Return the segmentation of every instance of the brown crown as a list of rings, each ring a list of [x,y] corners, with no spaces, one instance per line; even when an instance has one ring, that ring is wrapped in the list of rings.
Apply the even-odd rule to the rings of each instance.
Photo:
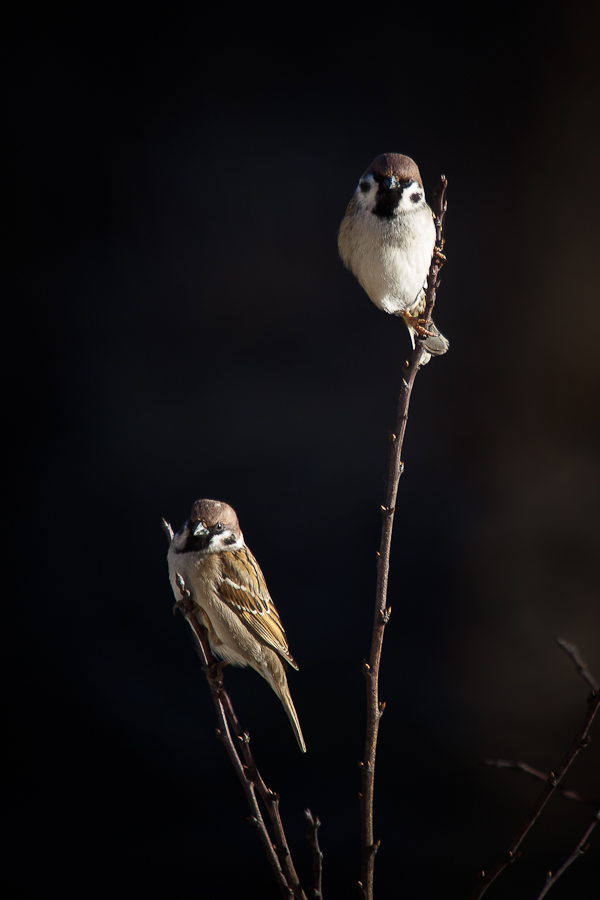
[[[196,500],[192,507],[190,518],[191,522],[201,522],[207,527],[212,527],[220,521],[227,527],[237,532],[240,530],[237,516],[232,507],[223,502],[207,499]]]
[[[407,179],[417,182],[422,185],[419,169],[411,158],[397,153],[384,153],[375,158],[362,177],[372,173],[374,176],[389,177],[394,175],[403,180]]]

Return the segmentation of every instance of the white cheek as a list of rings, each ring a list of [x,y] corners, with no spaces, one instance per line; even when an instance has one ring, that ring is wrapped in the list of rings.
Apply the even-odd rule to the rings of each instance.
[[[212,553],[216,553],[226,551],[236,551],[242,548],[243,544],[243,539],[240,535],[234,543],[229,542],[232,534],[231,530],[227,529],[220,534],[215,534],[212,538],[209,545],[209,551]]]
[[[404,189],[398,208],[400,211],[408,211],[417,209],[424,203],[424,193],[423,188],[419,186],[415,181]],[[418,196],[418,199],[413,200],[412,198]]]
[[[365,178],[361,178],[359,185],[356,189],[355,194],[357,205],[363,209],[371,212],[375,205],[377,196],[377,186],[372,175],[369,175]],[[363,190],[360,186],[361,183],[369,183],[369,190]]]

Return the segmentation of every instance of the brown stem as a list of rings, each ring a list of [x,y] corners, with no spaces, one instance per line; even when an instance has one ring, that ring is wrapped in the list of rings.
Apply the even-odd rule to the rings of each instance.
[[[379,701],[378,680],[384,633],[392,608],[387,606],[387,597],[392,531],[399,481],[404,468],[401,455],[412,389],[421,364],[423,349],[421,339],[417,339],[410,360],[406,362],[400,392],[395,433],[390,435],[390,454],[385,503],[381,508],[383,516],[381,539],[379,550],[374,622],[369,662],[363,661],[363,671],[367,684],[367,721],[364,759],[360,764],[362,771],[361,815],[362,880],[359,885],[366,900],[373,900],[373,883],[375,858],[380,842],[374,840],[373,809],[375,762],[379,722],[386,704]],[[442,175],[439,188],[433,193],[436,204],[436,246],[440,253],[443,246],[443,221],[446,209],[445,195],[447,184],[446,178]],[[426,297],[426,321],[430,318],[435,301],[441,263],[439,255],[435,252],[430,267]]]
[[[242,731],[230,699],[223,685],[222,666],[217,663],[211,651],[206,630],[197,620],[191,596],[181,576],[177,574],[176,578],[181,600],[175,604],[174,611],[179,608],[191,627],[197,640],[195,645],[210,687],[220,726],[217,730],[217,736],[223,743],[245,792],[252,814],[249,820],[257,831],[278,884],[286,900],[307,900],[294,868],[279,813],[279,796],[267,787],[257,768],[250,751],[248,733]],[[275,841],[274,845],[268,832],[258,804],[255,791],[261,796],[271,820]],[[241,759],[230,733],[229,724],[239,743],[245,763]]]
[[[572,863],[587,851],[588,847],[587,842],[593,830],[597,824],[600,818],[600,811],[597,811],[586,831],[573,852],[558,870],[556,873],[549,872],[544,886],[536,900],[541,900],[557,880]]]
[[[313,850],[313,874],[314,886],[312,890],[312,894],[313,900],[322,900],[322,866],[323,854],[320,848],[318,838],[318,833],[321,823],[319,819],[314,817],[308,808],[305,812],[305,817],[308,823],[307,834],[307,838]]]
[[[479,882],[472,894],[470,900],[479,900],[496,877],[501,873],[508,863],[515,860],[518,848],[540,814],[542,810],[556,789],[559,783],[581,749],[589,743],[589,729],[600,705],[600,691],[590,693],[588,700],[588,709],[578,733],[562,761],[556,771],[550,773],[545,787],[533,808],[522,824],[509,845],[508,849],[490,870],[480,873]]]

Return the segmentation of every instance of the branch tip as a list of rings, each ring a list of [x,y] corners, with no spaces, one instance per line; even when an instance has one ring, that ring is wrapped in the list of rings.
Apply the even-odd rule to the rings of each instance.
[[[564,639],[557,639],[558,644],[571,658],[579,674],[590,686],[594,692],[598,691],[600,686],[585,662],[582,658],[576,645],[572,644]]]

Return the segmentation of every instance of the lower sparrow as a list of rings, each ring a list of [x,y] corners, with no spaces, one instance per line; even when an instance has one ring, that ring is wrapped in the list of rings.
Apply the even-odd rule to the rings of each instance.
[[[268,591],[264,576],[254,556],[245,544],[235,511],[226,503],[205,499],[195,502],[189,519],[171,541],[168,556],[169,574],[175,597],[180,599],[175,575],[182,575],[197,611],[197,620],[207,628],[210,645],[214,653],[228,663],[240,666],[250,666],[266,679],[281,701],[290,721],[301,751],[307,752],[297,714],[287,685],[286,664],[299,669],[289,651],[287,639],[278,613]]]

